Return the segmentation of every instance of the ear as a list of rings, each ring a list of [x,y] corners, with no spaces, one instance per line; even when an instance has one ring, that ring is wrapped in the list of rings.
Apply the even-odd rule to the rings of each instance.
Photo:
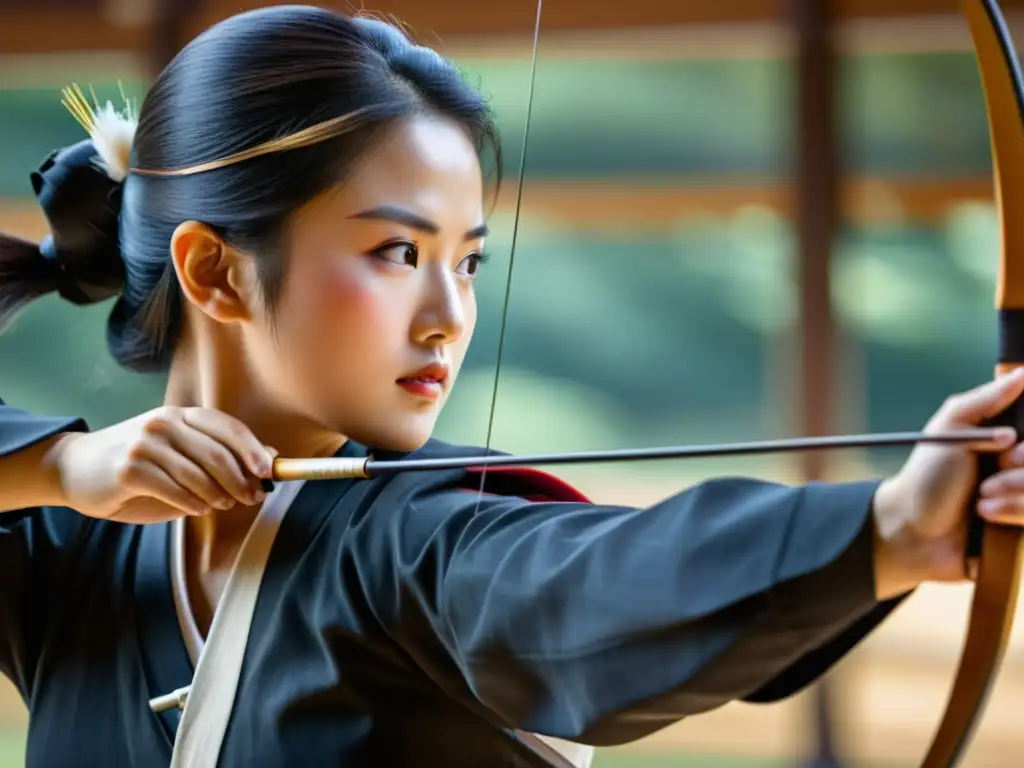
[[[250,321],[256,311],[258,294],[255,267],[251,259],[228,245],[208,226],[196,221],[188,221],[179,225],[172,235],[170,253],[182,292],[188,301],[210,318],[223,324]]]

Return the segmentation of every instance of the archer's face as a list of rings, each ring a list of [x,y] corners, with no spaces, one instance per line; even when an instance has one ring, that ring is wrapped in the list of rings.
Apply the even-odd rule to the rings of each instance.
[[[396,125],[365,157],[345,184],[299,211],[291,225],[287,270],[275,321],[273,349],[276,393],[320,423],[362,443],[395,450],[413,450],[427,441],[463,362],[476,322],[474,283],[483,246],[483,180],[473,144],[456,124],[424,115]]]

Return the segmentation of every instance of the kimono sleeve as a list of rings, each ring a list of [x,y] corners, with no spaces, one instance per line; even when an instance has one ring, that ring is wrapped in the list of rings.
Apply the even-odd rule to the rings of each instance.
[[[0,670],[17,685],[23,696],[27,695],[34,671],[42,629],[52,594],[62,577],[59,570],[60,554],[68,551],[88,520],[72,510],[61,508],[37,508],[0,513]],[[87,430],[83,420],[39,417],[5,404],[0,399],[0,457],[8,456],[62,432]]]
[[[403,503],[375,504],[375,514],[364,517],[355,539],[364,563],[359,570],[379,620],[389,634],[427,675],[469,706],[514,728],[598,746],[633,741],[683,718],[747,697],[762,701],[787,695],[811,680],[856,643],[896,603],[878,604],[874,585],[872,501],[878,483],[820,484],[792,487],[746,479],[722,479],[700,484],[646,509],[572,502],[538,502],[510,496],[483,496],[451,488],[419,493]],[[821,651],[838,637],[840,645]],[[867,619],[859,633],[851,628]]]
[[[0,398],[0,457],[10,455],[63,432],[80,431],[87,431],[87,426],[83,419],[38,416],[6,404]]]

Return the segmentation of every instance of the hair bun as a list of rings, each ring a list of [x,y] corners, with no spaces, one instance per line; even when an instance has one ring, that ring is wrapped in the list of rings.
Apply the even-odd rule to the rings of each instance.
[[[40,253],[54,268],[61,297],[76,304],[88,304],[102,301],[119,294],[124,284],[124,266],[120,253],[119,222],[121,206],[122,184],[111,177],[104,169],[102,159],[90,138],[67,148],[51,153],[36,172],[31,174],[31,183],[52,232],[41,244]]]

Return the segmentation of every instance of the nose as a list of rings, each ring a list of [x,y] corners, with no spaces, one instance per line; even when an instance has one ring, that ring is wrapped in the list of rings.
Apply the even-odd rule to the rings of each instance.
[[[446,345],[456,342],[465,331],[466,317],[462,293],[455,275],[444,263],[435,263],[420,271],[424,276],[423,302],[415,317],[412,329],[413,340],[420,345]]]

